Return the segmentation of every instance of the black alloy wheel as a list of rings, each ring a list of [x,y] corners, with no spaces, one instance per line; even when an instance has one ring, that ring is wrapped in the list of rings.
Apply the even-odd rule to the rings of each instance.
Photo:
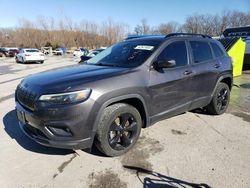
[[[126,113],[119,115],[111,124],[108,136],[109,145],[110,145],[112,149],[117,150],[123,150],[131,145],[137,134],[137,123],[133,115],[129,113]]]
[[[223,114],[226,111],[229,104],[230,98],[230,91],[229,87],[226,83],[220,82],[222,83],[219,83],[214,93],[211,101],[210,104],[205,107],[205,108],[210,114],[217,115]]]
[[[218,93],[217,100],[217,107],[219,111],[224,111],[224,110],[227,106],[229,97],[228,94],[228,90],[226,88],[222,88]]]
[[[99,124],[97,130],[95,144],[99,150],[108,156],[118,156],[123,154],[130,150],[134,146],[138,139],[141,131],[142,125],[142,119],[140,114],[138,110],[134,107],[128,104],[122,103],[116,103],[105,108],[99,120]]]

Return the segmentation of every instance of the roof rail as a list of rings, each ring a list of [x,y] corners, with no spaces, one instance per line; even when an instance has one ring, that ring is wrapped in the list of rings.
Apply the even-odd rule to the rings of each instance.
[[[146,36],[144,35],[133,35],[129,36],[123,40],[128,40],[136,38],[141,38]]]
[[[124,39],[124,41],[137,38],[151,37],[153,37],[156,36],[154,37],[159,36],[163,36],[164,38],[164,35],[129,35],[128,37]]]
[[[165,38],[176,36],[194,36],[206,38],[213,38],[211,36],[203,34],[188,33],[173,33],[166,35]]]

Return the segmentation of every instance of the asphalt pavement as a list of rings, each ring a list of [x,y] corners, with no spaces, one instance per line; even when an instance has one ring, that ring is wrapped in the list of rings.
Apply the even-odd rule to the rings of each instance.
[[[92,152],[79,150],[75,151],[44,147],[31,140],[22,133],[19,127],[15,112],[14,92],[17,85],[25,76],[44,71],[76,65],[79,59],[67,56],[65,57],[48,57],[43,64],[16,64],[13,58],[0,58],[0,149],[1,153],[0,166],[0,187],[6,188],[61,187],[89,187],[93,188],[140,187],[150,188],[155,187],[242,187],[250,188],[250,71],[245,71],[243,75],[234,79],[234,84],[231,96],[231,102],[227,113],[219,116],[212,116],[198,110],[180,115],[160,122],[142,131],[141,137],[135,147],[123,156],[113,158],[104,156],[94,148]]]

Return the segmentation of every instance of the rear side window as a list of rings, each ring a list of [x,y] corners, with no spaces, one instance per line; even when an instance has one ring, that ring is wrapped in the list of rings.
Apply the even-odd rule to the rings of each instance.
[[[210,43],[212,47],[215,57],[220,57],[224,55],[224,53],[220,47],[215,43]]]
[[[187,57],[186,45],[184,41],[177,41],[179,42],[174,42],[168,45],[161,53],[158,57],[158,60],[175,60],[176,62],[176,67],[183,66],[187,65],[188,62]]]
[[[194,63],[198,63],[213,59],[213,58],[210,46],[209,45],[207,42],[197,41],[191,41],[190,44],[191,46],[194,59]]]

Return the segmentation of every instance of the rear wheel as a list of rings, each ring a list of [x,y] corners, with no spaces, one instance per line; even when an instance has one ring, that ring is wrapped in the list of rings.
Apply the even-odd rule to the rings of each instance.
[[[43,62],[45,61],[40,61],[41,64],[45,63]]]
[[[224,113],[227,109],[229,103],[230,97],[230,90],[228,85],[224,83],[220,82],[217,87],[213,97],[212,100],[209,105],[204,108],[210,113],[214,115],[219,115]]]
[[[118,156],[126,152],[134,146],[139,137],[142,125],[142,122],[140,114],[137,109],[130,105],[122,103],[117,103],[106,108],[103,113],[98,126],[96,138],[96,145],[98,149],[108,156]]]

